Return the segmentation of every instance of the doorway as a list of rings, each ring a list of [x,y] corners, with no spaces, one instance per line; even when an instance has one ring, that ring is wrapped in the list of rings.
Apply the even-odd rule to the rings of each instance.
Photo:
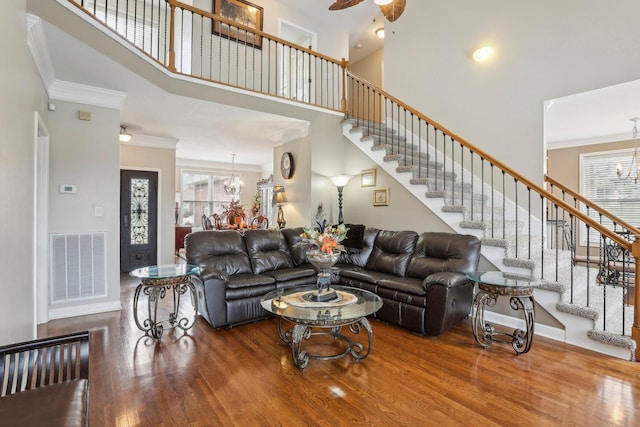
[[[282,57],[283,61],[279,77],[279,94],[284,97],[307,102],[311,101],[312,86],[315,79],[315,68],[310,56],[304,52],[287,47],[283,47]],[[316,50],[317,40],[317,34],[311,31],[284,20],[280,20],[280,37],[289,42],[312,50]]]
[[[121,170],[120,200],[120,272],[129,272],[137,268],[157,264],[158,187],[158,172],[130,170]]]

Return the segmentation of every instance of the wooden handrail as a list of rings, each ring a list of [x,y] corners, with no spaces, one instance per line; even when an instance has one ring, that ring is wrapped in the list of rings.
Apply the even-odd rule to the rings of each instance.
[[[415,109],[384,91],[378,88],[373,84],[359,77],[351,72],[348,72],[352,77],[365,84],[373,88],[387,99],[395,103],[415,116],[447,135],[453,140],[463,145],[472,152],[478,155],[483,159],[494,165],[539,194],[572,214],[583,222],[596,230],[618,244],[623,248],[627,250],[631,250],[631,243],[616,233],[594,220],[542,187],[522,175],[484,151],[473,145],[461,137],[435,121],[429,118]]]
[[[208,12],[193,6],[174,0],[164,0],[167,2],[181,8],[189,11],[197,15],[207,17],[213,20],[222,22],[228,25],[268,39],[295,49],[309,54],[314,57],[319,58],[340,66],[343,62],[311,50],[300,45],[295,44],[270,34],[264,32],[241,24],[223,17],[221,15]]]
[[[640,230],[627,222],[611,213],[573,190],[554,179],[548,175],[545,175],[545,181],[558,188],[562,191],[569,194],[572,197],[602,215],[610,219],[615,223],[620,225],[630,232],[631,235],[640,235]]]

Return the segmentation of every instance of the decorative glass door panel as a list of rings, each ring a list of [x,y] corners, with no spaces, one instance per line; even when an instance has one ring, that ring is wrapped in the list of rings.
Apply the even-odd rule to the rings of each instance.
[[[157,199],[158,177],[157,172],[121,170],[120,241],[120,266],[122,272],[128,272],[141,267],[157,264],[157,235],[158,213]]]

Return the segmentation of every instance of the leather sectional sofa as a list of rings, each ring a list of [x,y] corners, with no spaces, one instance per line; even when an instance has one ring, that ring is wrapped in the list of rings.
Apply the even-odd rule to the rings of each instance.
[[[347,251],[339,258],[337,282],[342,285],[362,288],[375,293],[383,299],[383,306],[373,317],[421,334],[440,335],[470,314],[473,295],[473,283],[466,278],[466,274],[477,269],[480,253],[480,240],[474,236],[450,233],[428,232],[419,235],[412,231],[386,231],[352,225],[345,244]],[[185,239],[186,262],[200,266],[202,272],[192,279],[198,293],[200,314],[214,327],[233,326],[272,316],[260,307],[260,298],[269,291],[316,283],[316,270],[307,262],[305,254],[308,244],[301,237],[302,227],[280,230],[247,230],[244,234],[234,231],[202,231],[189,234]]]

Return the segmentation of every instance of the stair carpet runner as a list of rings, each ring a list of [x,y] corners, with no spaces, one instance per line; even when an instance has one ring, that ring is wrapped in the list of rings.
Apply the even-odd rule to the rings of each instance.
[[[443,211],[461,214],[463,218],[459,227],[483,231],[482,245],[504,248],[504,266],[529,269],[532,278],[540,278],[544,258],[544,278],[535,284],[538,288],[559,293],[561,297],[556,306],[557,311],[587,318],[594,322],[594,327],[588,334],[589,338],[607,344],[629,349],[632,360],[635,350],[635,342],[630,338],[633,314],[633,308],[623,304],[623,287],[607,286],[606,294],[607,326],[605,331],[603,311],[602,288],[597,279],[598,267],[572,266],[571,251],[550,249],[540,250],[531,249],[531,257],[515,257],[516,234],[518,230],[518,254],[528,254],[528,248],[542,248],[541,236],[527,236],[526,227],[513,221],[496,220],[502,217],[501,207],[496,209],[493,221],[480,221],[480,213],[484,211],[485,218],[489,216],[486,195],[471,194],[471,185],[467,183],[462,184],[456,180],[455,173],[448,171],[442,172],[443,163],[431,161],[427,152],[405,148],[405,138],[392,129],[376,123],[345,119],[351,126],[350,134],[361,133],[360,143],[371,143],[371,150],[385,150],[384,162],[397,162],[396,173],[412,173],[411,185],[422,185],[426,187],[425,198],[442,198],[444,202]],[[621,334],[623,310],[625,310],[625,332]],[[428,191],[430,187],[437,187],[439,191]],[[496,238],[491,235],[503,236],[503,229],[505,238]],[[573,279],[574,287],[572,291],[570,284]],[[460,200],[464,196],[464,205]]]

